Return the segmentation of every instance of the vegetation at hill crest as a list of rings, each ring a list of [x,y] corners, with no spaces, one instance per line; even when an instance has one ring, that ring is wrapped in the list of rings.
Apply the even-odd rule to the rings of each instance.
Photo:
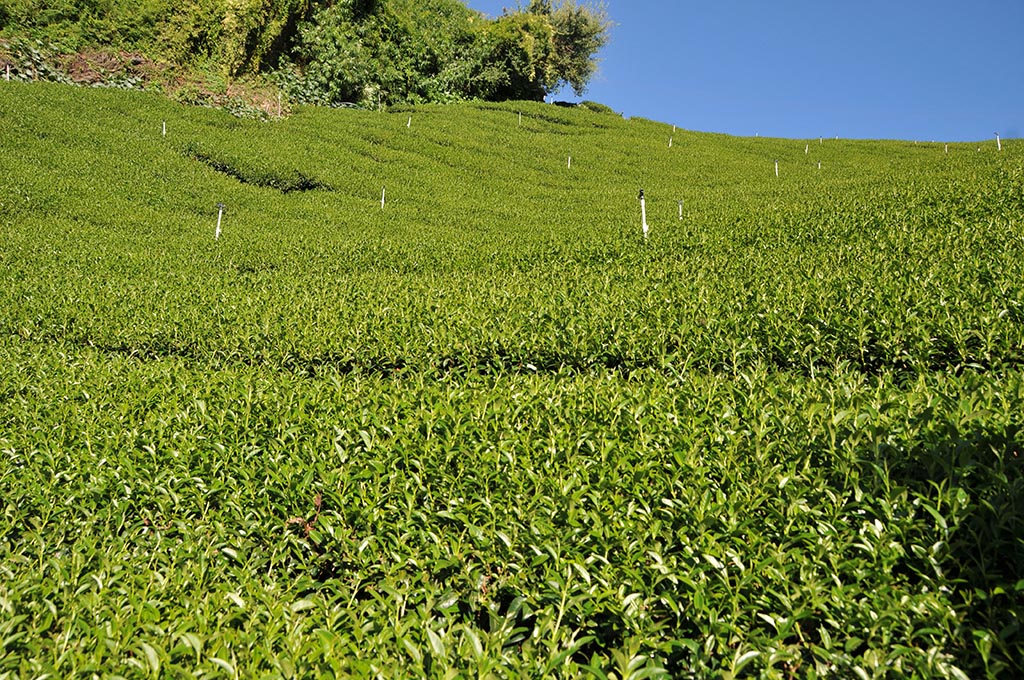
[[[603,10],[568,1],[535,0],[528,6],[490,19],[455,0],[289,0],[230,2],[218,0],[182,4],[158,0],[142,3],[66,0],[42,3],[37,0],[5,0],[0,6],[0,38],[7,38],[7,62],[21,77],[39,75],[37,46],[64,56],[56,61],[70,67],[78,55],[129,54],[156,63],[173,64],[179,75],[191,80],[204,73],[228,81],[264,82],[280,88],[289,102],[333,105],[351,103],[371,108],[408,103],[522,99],[539,100],[566,84],[581,94],[596,67],[596,55],[606,41],[609,22]],[[42,41],[26,47],[25,39]]]

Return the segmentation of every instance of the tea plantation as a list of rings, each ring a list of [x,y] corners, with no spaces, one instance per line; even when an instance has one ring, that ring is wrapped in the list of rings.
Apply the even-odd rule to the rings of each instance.
[[[605,678],[992,678],[1024,675],[1024,147],[1016,140],[967,144],[746,138],[694,133],[656,122],[535,103],[432,105],[385,113],[306,108],[281,121],[259,123],[141,93],[0,81],[0,678],[586,677]],[[643,187],[650,236],[642,238],[638,194]]]

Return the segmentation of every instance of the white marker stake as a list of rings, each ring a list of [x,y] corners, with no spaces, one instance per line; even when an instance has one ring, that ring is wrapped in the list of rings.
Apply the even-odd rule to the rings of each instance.
[[[570,168],[571,170],[572,160],[571,154],[568,158],[568,162],[567,166],[569,170]]]
[[[821,171],[821,161],[819,160],[817,166],[819,171],[820,169]]]
[[[411,128],[411,115],[408,119],[407,124],[407,128]]]
[[[807,144],[805,144],[805,155],[809,153],[809,143]]]
[[[644,193],[642,189],[641,189],[639,194],[639,198],[641,206],[642,222],[642,229],[644,238],[647,239],[649,230],[649,227],[646,221],[646,209]]]
[[[779,178],[779,163],[777,159],[776,159],[774,163],[775,172],[775,176]]]
[[[218,240],[221,232],[221,226],[222,216],[225,206],[222,202],[217,204],[218,210],[218,215],[216,228],[215,233],[215,241]]]
[[[682,214],[684,200],[678,200],[679,220],[683,220],[683,212]]]
[[[521,126],[522,120],[522,114],[520,111],[518,114],[518,122],[519,126]]]
[[[381,205],[381,209],[383,210],[385,206],[385,195],[386,187],[382,187]]]
[[[948,154],[948,144],[949,143],[945,144],[945,153]]]
[[[162,123],[162,136],[165,137],[166,137],[166,123],[164,120]]]
[[[995,133],[995,135],[997,143],[997,151],[1001,151],[1001,144],[1000,137],[998,133]]]
[[[669,148],[672,148],[673,142],[673,137],[670,136],[670,137],[668,145]]]
[[[819,137],[819,145],[822,145],[823,143],[823,137]]]
[[[9,83],[10,79],[10,64],[6,64],[6,79]]]

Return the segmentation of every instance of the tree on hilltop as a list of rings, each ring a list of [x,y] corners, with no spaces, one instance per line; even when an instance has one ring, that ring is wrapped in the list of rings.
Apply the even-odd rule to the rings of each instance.
[[[571,2],[563,2],[550,14],[553,31],[553,52],[555,84],[548,91],[556,90],[564,84],[569,85],[577,95],[583,94],[589,81],[597,69],[596,55],[607,43],[610,23],[604,10],[575,5]]]
[[[531,0],[528,7],[504,15],[493,22],[490,37],[495,38],[489,57],[506,75],[495,97],[501,99],[541,99],[568,84],[578,96],[582,94],[597,68],[596,55],[607,42],[610,23],[603,8],[576,4],[571,0],[562,0],[556,7],[551,0]]]

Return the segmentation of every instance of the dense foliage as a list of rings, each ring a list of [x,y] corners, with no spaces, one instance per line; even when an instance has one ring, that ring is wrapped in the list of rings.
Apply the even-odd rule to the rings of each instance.
[[[468,8],[459,0],[189,0],[184,5],[166,0],[152,0],[142,3],[119,0],[0,0],[0,33],[42,39],[66,51],[102,46],[143,51],[151,56],[194,67],[211,67],[229,77],[272,73],[293,99],[302,103],[336,104],[347,102],[375,108],[394,103],[446,102],[468,99],[540,99],[566,84],[581,94],[596,68],[596,55],[607,39],[608,21],[603,11],[564,0],[555,6],[546,0],[492,19]]]
[[[99,46],[109,46],[145,52],[152,56],[183,64],[211,64],[233,75],[276,67],[281,57],[291,49],[299,23],[309,18],[317,0],[187,0],[183,3],[161,0],[0,0],[0,33],[24,33],[70,51]]]
[[[1024,673],[1024,489],[1021,414],[1024,403],[1024,160],[1019,143],[937,144],[734,138],[681,131],[660,123],[534,103],[422,106],[388,114],[308,108],[281,122],[261,124],[139,93],[0,82],[0,511],[0,677],[739,677],[1017,677]],[[641,238],[637,190],[644,187],[651,238]],[[226,205],[220,240],[213,240],[219,203]]]

